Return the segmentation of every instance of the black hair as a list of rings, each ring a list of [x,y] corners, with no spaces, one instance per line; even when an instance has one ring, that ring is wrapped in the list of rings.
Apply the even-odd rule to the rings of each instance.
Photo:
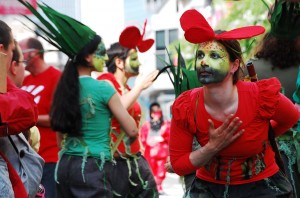
[[[44,49],[42,44],[38,39],[34,38],[29,38],[27,41],[27,45],[28,49],[34,49],[38,50],[41,58],[44,59]]]
[[[4,21],[0,20],[0,44],[3,44],[5,50],[7,50],[10,43],[12,39],[11,31],[12,33],[11,29]]]
[[[111,73],[115,73],[116,69],[115,60],[117,58],[119,58],[125,61],[129,54],[130,50],[129,48],[122,47],[118,42],[113,44],[112,44],[108,50],[107,51],[107,52],[109,59],[106,63],[107,69],[107,71]]]
[[[159,107],[160,108],[161,108],[160,104],[158,102],[154,102],[150,104],[149,109],[149,115],[151,120],[152,118],[152,116],[151,115],[153,111],[152,108],[155,106]],[[161,122],[163,122],[163,114],[162,117],[160,119]]]
[[[22,52],[18,49],[20,49],[18,46],[18,44],[16,40],[14,40],[15,48],[13,49],[12,58],[12,63],[14,61],[19,62],[20,56]]]
[[[71,136],[81,136],[82,118],[79,99],[80,95],[79,79],[79,75],[77,67],[91,67],[85,59],[87,55],[92,54],[96,51],[98,45],[101,41],[101,37],[97,35],[72,59],[69,59],[66,65],[56,89],[54,96],[52,105],[50,113],[51,121],[51,126],[53,130],[58,131],[62,133],[66,133]]]

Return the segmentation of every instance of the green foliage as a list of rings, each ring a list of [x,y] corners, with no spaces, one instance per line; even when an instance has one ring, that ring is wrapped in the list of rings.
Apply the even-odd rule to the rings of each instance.
[[[269,10],[266,5],[271,5],[275,0],[242,0],[240,1],[226,1],[228,6],[229,6],[228,10],[228,15],[223,18],[219,21],[217,25],[214,29],[226,30],[226,31],[245,26],[258,25],[264,26],[266,28],[266,32],[268,32],[270,28],[270,24],[267,19],[267,15]],[[242,51],[244,52],[243,56],[245,60],[250,58],[254,52],[257,45],[263,37],[263,35],[262,35],[249,39],[240,40]],[[213,0],[214,6],[225,2],[222,0]]]
[[[194,69],[194,59],[190,60],[190,64],[186,64],[186,62],[181,53],[181,48],[179,44],[177,49],[176,47],[177,64],[176,62],[175,66],[172,60],[172,55],[166,48],[169,58],[169,62],[164,62],[166,65],[163,69],[162,68],[156,78],[163,72],[167,72],[168,75],[173,85],[175,93],[175,97],[177,98],[180,94],[188,90],[198,87],[202,86],[200,82],[198,80],[196,72]]]

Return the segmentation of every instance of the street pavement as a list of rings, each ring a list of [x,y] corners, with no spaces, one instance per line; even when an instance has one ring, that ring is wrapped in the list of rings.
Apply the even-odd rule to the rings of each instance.
[[[183,188],[182,182],[177,174],[173,173],[167,173],[166,179],[163,182],[163,184],[164,194],[159,196],[161,198],[182,198],[184,193]]]

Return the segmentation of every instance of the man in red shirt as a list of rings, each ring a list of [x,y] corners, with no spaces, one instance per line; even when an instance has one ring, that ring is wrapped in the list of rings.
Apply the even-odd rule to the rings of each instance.
[[[55,197],[55,182],[54,177],[55,167],[58,160],[58,154],[59,148],[57,144],[56,135],[55,131],[50,128],[50,119],[49,114],[51,106],[52,100],[53,95],[57,84],[62,72],[52,66],[47,65],[44,60],[44,49],[41,43],[38,39],[34,38],[29,38],[24,40],[19,43],[22,49],[24,56],[24,58],[27,62],[25,69],[30,72],[30,75],[26,76],[23,83],[22,89],[27,91],[31,93],[34,97],[34,99],[38,106],[39,114],[37,124],[41,136],[40,143],[40,148],[38,153],[45,159],[45,163],[42,180],[41,182],[45,188],[46,192],[46,198]]]

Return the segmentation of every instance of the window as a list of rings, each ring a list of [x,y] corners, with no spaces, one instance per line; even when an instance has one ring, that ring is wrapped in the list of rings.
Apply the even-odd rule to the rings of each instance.
[[[156,53],[156,65],[157,69],[162,69],[165,65],[164,61],[169,63],[169,59],[168,55],[166,51],[166,47],[170,46],[168,45],[177,40],[178,40],[178,29],[170,29],[168,30],[164,30],[156,31]]]

